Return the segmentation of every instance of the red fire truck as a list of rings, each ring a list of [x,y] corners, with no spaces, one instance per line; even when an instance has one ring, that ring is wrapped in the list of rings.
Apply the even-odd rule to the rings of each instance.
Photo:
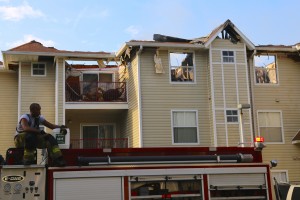
[[[8,200],[88,200],[100,199],[107,200],[128,200],[141,199],[145,200],[160,199],[189,200],[258,199],[272,200],[270,176],[270,168],[268,164],[263,164],[261,152],[253,147],[184,147],[166,148],[126,148],[94,149],[62,149],[63,153],[68,165],[64,167],[49,167],[45,165],[38,165],[24,166],[17,163],[17,149],[8,149],[6,157],[6,164],[1,166],[1,187],[0,200]]]

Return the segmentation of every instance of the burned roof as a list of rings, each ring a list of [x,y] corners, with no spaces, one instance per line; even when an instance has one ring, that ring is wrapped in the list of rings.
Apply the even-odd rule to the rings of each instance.
[[[8,50],[8,51],[21,52],[36,52],[53,53],[67,53],[84,54],[110,54],[112,53],[104,52],[98,52],[80,51],[75,51],[59,50],[53,47],[46,47],[41,43],[37,41],[33,40],[29,42],[13,48]]]
[[[188,43],[192,41],[193,40],[186,39],[175,37],[169,36],[158,34],[154,34],[153,36],[153,40],[159,42],[179,42]]]
[[[173,42],[184,43],[197,44],[201,44],[206,46],[210,44],[210,42],[216,38],[228,39],[229,40],[233,43],[241,42],[242,39],[247,45],[250,49],[254,49],[254,45],[238,30],[232,22],[228,19],[226,22],[217,27],[211,32],[206,36],[202,36],[194,39],[187,39],[169,36],[157,34],[154,34],[154,38],[153,36],[154,41],[163,42]]]

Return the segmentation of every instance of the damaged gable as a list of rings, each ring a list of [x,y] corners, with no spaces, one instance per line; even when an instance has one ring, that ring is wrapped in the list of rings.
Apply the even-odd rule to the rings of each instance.
[[[158,34],[154,34],[153,39],[156,42],[175,42],[180,43],[197,44],[201,44],[205,46],[206,48],[217,38],[225,39],[229,40],[233,43],[235,44],[239,42],[244,42],[249,50],[253,50],[255,49],[255,45],[233,24],[230,20],[227,20],[227,21],[213,30],[208,36],[196,38],[194,39],[187,39],[169,36]]]
[[[216,28],[206,37],[197,38],[190,42],[193,43],[201,43],[205,45],[205,47],[208,47],[216,38],[227,39],[231,41],[233,43],[244,42],[249,50],[251,50],[255,49],[255,45],[235,26],[230,20],[227,20],[225,23]]]

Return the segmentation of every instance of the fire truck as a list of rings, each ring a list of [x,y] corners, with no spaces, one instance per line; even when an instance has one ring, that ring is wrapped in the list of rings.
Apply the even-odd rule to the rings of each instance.
[[[47,165],[41,164],[26,166],[19,163],[22,156],[22,149],[7,149],[5,164],[1,165],[0,200],[97,200],[101,199],[106,200],[150,200],[157,199],[190,200],[258,199],[272,200],[270,166],[262,162],[261,148],[254,147],[172,147],[150,148],[117,148],[83,149],[66,148],[61,150],[68,165],[64,167],[52,167],[50,158]]]

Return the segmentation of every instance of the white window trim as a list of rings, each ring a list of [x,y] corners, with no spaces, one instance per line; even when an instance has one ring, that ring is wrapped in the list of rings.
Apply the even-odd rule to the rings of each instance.
[[[172,145],[180,145],[178,146],[184,145],[191,146],[200,144],[199,136],[199,132],[198,117],[198,110],[171,110],[171,127],[172,131],[171,129],[172,137]],[[174,140],[174,133],[173,116],[173,112],[195,112],[196,114],[196,120],[197,126],[196,124],[197,132],[196,130],[197,138],[197,142],[195,143],[175,143]]]
[[[93,126],[108,125],[113,125],[114,129],[113,136],[113,138],[116,138],[116,123],[84,123],[80,124],[80,148],[83,148],[83,141],[82,143],[83,135],[83,126]]]
[[[227,108],[225,111],[226,116],[225,114],[226,122],[228,124],[239,124],[239,112],[237,108]],[[236,122],[228,122],[227,120],[228,114],[227,116],[227,111],[234,111],[232,110],[237,111],[237,116],[236,114],[237,120]],[[229,115],[232,116],[236,116],[234,115]]]
[[[222,49],[221,52],[221,63],[226,64],[235,64],[236,62],[236,52],[234,50],[230,49]],[[224,59],[223,52],[229,52],[229,51],[233,52],[233,56],[227,56],[229,59],[229,57],[233,57],[234,61],[235,62],[224,62],[224,61],[223,57]]]
[[[270,170],[271,172],[271,177],[272,181],[271,179],[272,183],[274,183],[274,177],[272,173],[285,173],[287,178],[287,182],[289,182],[288,170]]]
[[[178,84],[182,85],[187,84],[196,84],[196,67],[195,56],[196,58],[195,53],[195,51],[190,51],[186,50],[188,51],[182,50],[169,50],[168,53],[169,73],[168,71],[169,75],[169,80],[170,84]],[[170,57],[170,53],[192,53],[193,55],[193,65],[194,77],[194,81],[189,81],[191,82],[187,81],[188,82],[182,81],[172,81],[171,76],[171,66]]]
[[[44,62],[32,62],[31,65],[31,76],[38,77],[46,77],[47,75],[47,64]],[[43,75],[39,75],[33,74],[33,65],[35,64],[44,64],[45,68],[44,72],[46,73]]]
[[[253,69],[254,79],[254,85],[257,86],[263,86],[268,87],[277,86],[281,85],[279,83],[279,78],[278,63],[278,55],[276,54],[270,54],[271,56],[275,56],[276,73],[277,79],[277,83],[273,84],[274,83],[269,84],[271,83],[257,83],[256,80],[255,65],[255,56],[253,56],[253,67],[254,71]]]
[[[260,137],[260,133],[259,118],[259,112],[273,112],[280,113],[281,128],[282,130],[282,142],[263,142],[266,144],[285,144],[284,131],[283,122],[282,111],[280,110],[257,110],[257,122],[258,134]]]
[[[81,124],[80,125],[80,139],[83,139],[83,126],[95,126],[108,125],[112,125],[114,126],[114,130],[113,137],[116,138],[116,123],[83,123]]]
[[[82,73],[80,77],[79,77],[81,82],[82,80],[83,82],[83,74],[99,74],[97,75],[102,74],[111,74],[112,76],[112,82],[115,82],[115,73],[110,71],[94,71],[90,70],[92,71],[82,71]]]

